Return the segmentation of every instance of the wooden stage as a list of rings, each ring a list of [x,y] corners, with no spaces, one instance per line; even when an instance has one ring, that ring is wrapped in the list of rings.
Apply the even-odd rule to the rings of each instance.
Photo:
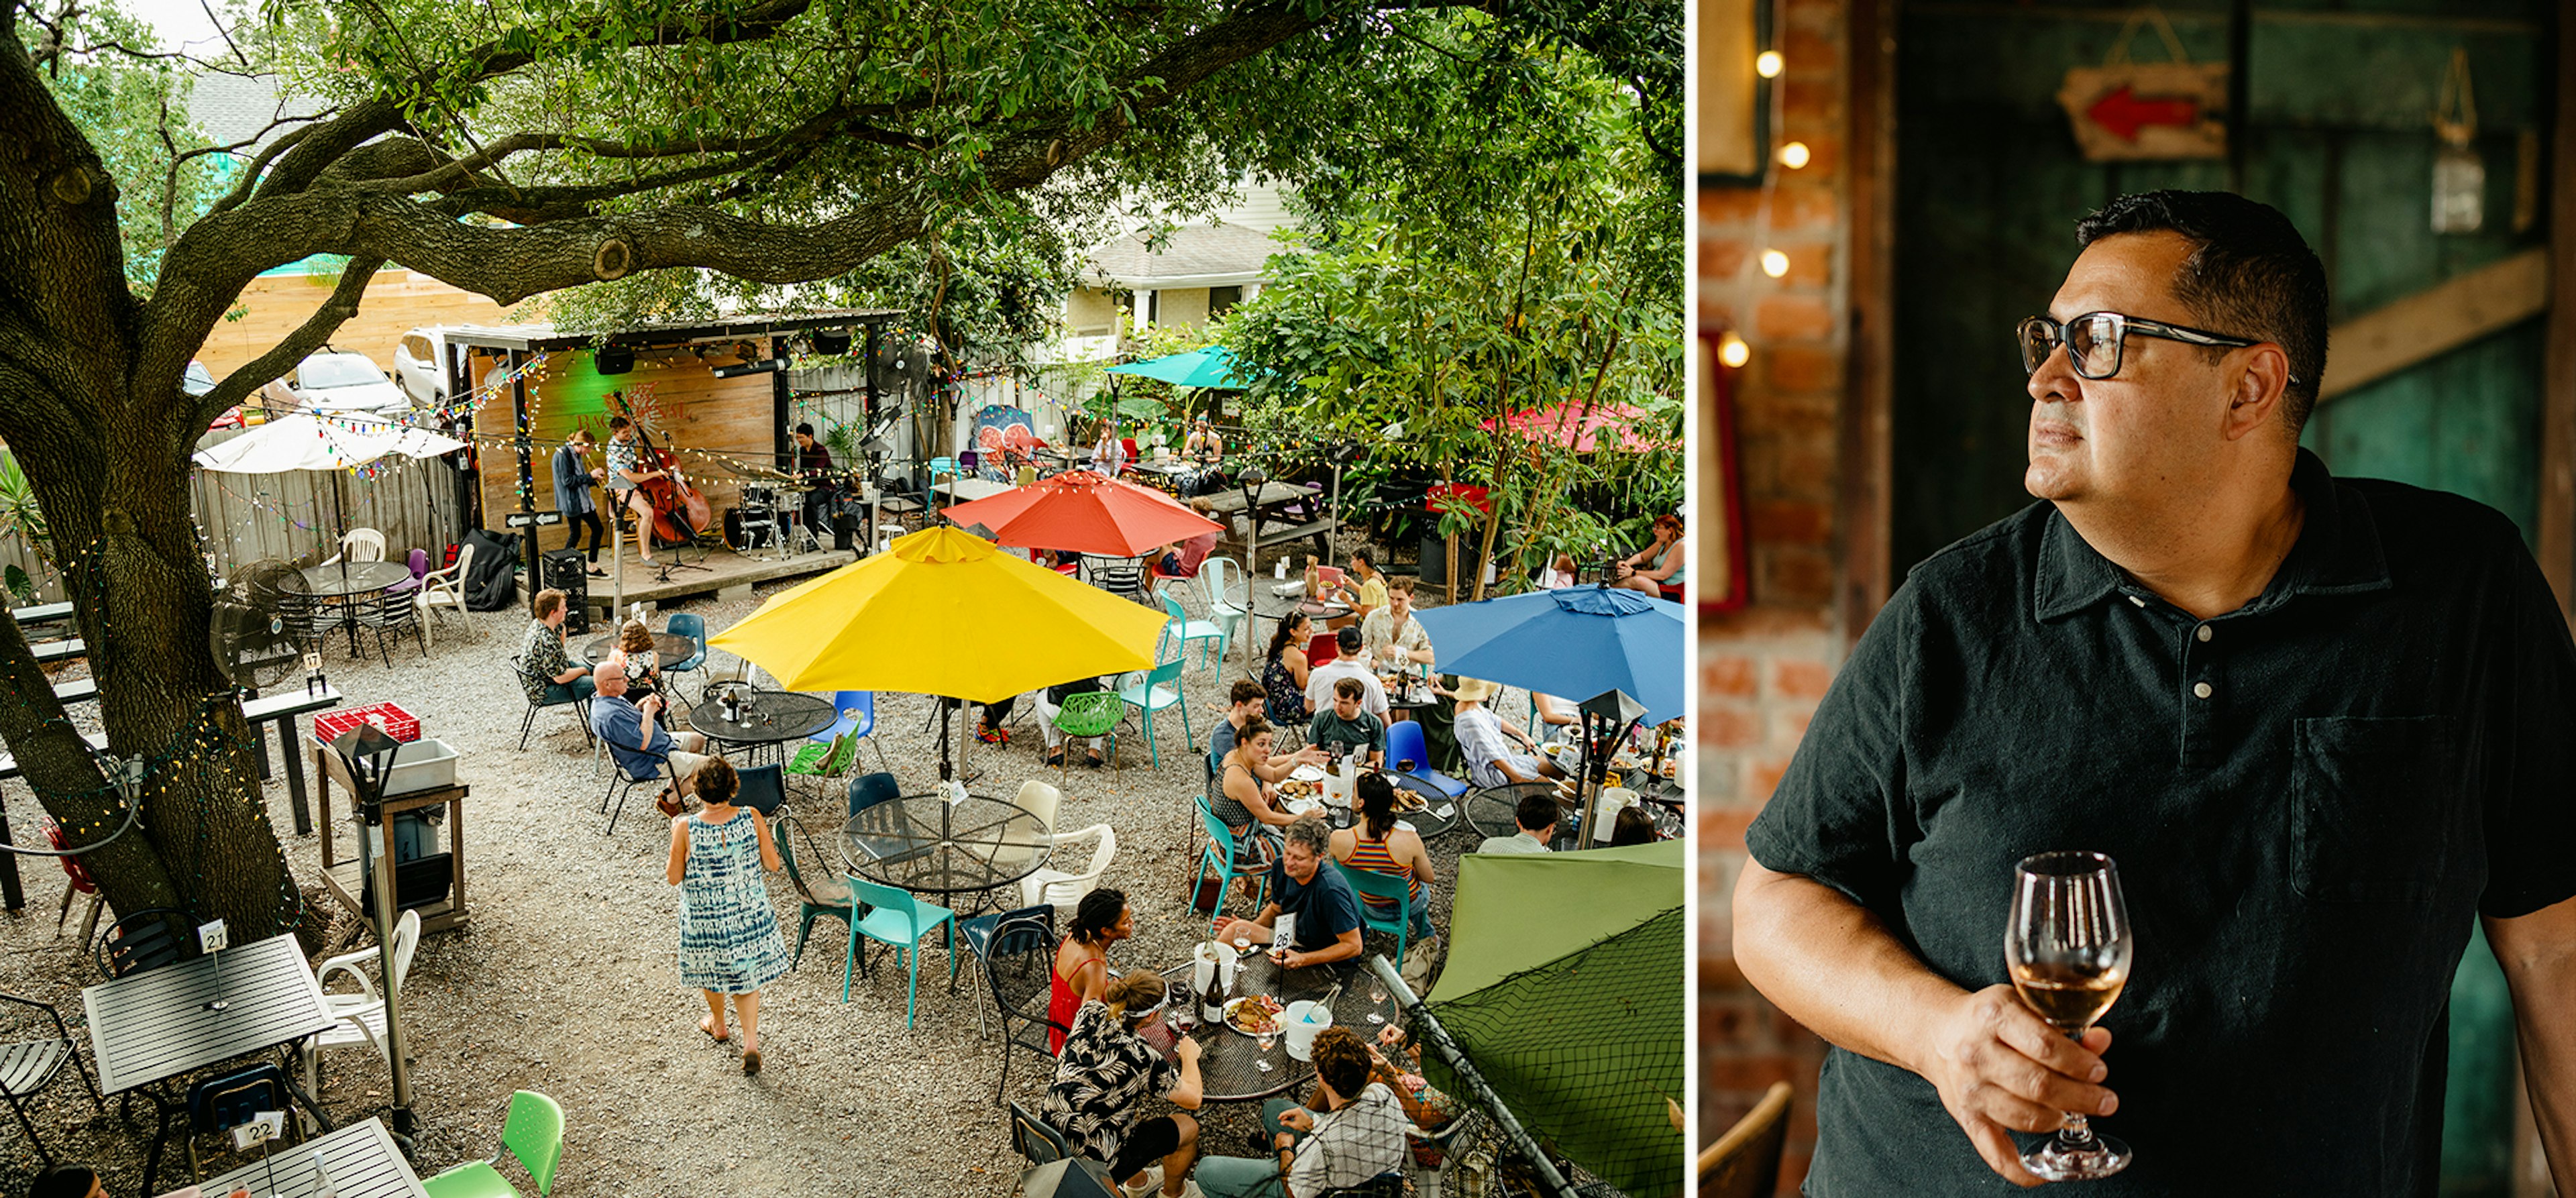
[[[823,550],[781,557],[773,550],[762,548],[745,554],[716,543],[701,556],[699,550],[658,550],[654,568],[641,565],[630,553],[625,560],[623,598],[626,603],[647,602],[658,606],[683,598],[706,595],[730,597],[748,592],[754,584],[821,574],[858,560],[850,550],[832,550],[827,539]],[[613,603],[613,578],[588,579],[588,606],[603,612]],[[660,563],[685,562],[705,569],[671,569],[667,582],[660,580]],[[603,551],[600,568],[611,569],[608,552]]]

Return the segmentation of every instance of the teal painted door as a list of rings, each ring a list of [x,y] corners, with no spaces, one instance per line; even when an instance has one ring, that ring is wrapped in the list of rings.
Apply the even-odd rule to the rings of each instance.
[[[2131,9],[2117,4],[2017,5],[1932,1],[1904,3],[1899,24],[1893,556],[1899,570],[2031,501],[2021,485],[2029,402],[2010,330],[2021,317],[2044,311],[2075,255],[2074,222],[2115,195],[2158,188],[2226,189],[2225,161],[2101,165],[2081,161],[2054,96],[2066,68],[2102,64]],[[2289,214],[2326,264],[2338,323],[2546,241],[2547,159],[2533,161],[2536,217],[2515,229],[2522,139],[2548,145],[2554,15],[2547,0],[2294,0],[2255,8],[2246,62],[2249,110],[2231,124],[2246,146],[2243,192]],[[2462,493],[2502,510],[2531,536],[2535,527],[2543,334],[2535,318],[2319,405],[2303,438],[2338,473],[2389,478]],[[2455,985],[2442,1188],[2446,1195],[2504,1195],[2514,1068],[2510,1006],[2482,937],[2473,942]],[[2430,232],[2434,136],[2429,120],[2454,46],[2469,54],[2486,182],[2482,231],[2464,236]],[[2163,7],[2194,62],[2228,60],[2226,7]],[[2140,61],[2163,59],[2160,38],[2143,30],[2130,47]]]

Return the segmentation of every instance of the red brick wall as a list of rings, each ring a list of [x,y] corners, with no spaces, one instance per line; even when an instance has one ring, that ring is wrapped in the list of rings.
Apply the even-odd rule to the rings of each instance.
[[[1812,153],[1808,166],[1792,171],[1778,166],[1766,209],[1761,188],[1702,188],[1697,211],[1700,319],[1737,330],[1752,352],[1734,382],[1735,417],[1749,559],[1750,607],[1702,621],[1698,721],[1703,903],[1699,1070],[1703,1144],[1734,1122],[1773,1081],[1789,1080],[1798,1088],[1779,1192],[1794,1195],[1814,1146],[1814,1084],[1824,1045],[1752,991],[1733,966],[1729,896],[1743,860],[1743,831],[1773,791],[1842,655],[1847,636],[1836,617],[1838,424],[1844,401],[1848,295],[1846,17],[1844,0],[1780,0],[1773,41],[1787,63],[1774,95],[1783,121],[1773,142],[1802,141]],[[1790,269],[1780,279],[1763,274],[1758,259],[1767,248],[1786,252]]]

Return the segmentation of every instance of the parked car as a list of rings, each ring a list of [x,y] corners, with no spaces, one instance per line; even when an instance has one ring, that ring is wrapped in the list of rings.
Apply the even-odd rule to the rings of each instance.
[[[271,414],[301,409],[318,415],[370,416],[399,421],[411,416],[413,405],[403,393],[366,355],[326,350],[306,357],[288,376],[269,383],[261,390]]]
[[[394,354],[395,380],[415,404],[425,407],[438,407],[445,401],[448,384],[444,364],[446,346],[444,325],[413,328],[400,340]]]
[[[192,359],[184,371],[181,386],[184,393],[192,397],[204,396],[216,386],[216,380],[209,370],[199,361]],[[255,409],[246,414],[241,405],[234,405],[212,420],[208,426],[210,430],[242,428],[264,422],[264,414]]]

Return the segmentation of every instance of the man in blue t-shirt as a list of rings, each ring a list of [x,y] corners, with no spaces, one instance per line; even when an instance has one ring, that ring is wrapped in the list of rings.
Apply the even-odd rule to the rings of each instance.
[[[646,695],[641,705],[625,697],[628,682],[622,663],[614,660],[601,664],[594,674],[597,690],[592,700],[591,727],[606,745],[619,766],[631,776],[644,781],[656,764],[648,754],[661,754],[668,760],[673,787],[682,795],[694,795],[694,775],[710,758],[703,754],[704,736],[693,731],[674,734],[655,726],[655,718],[662,710],[663,698],[658,695]]]
[[[1285,847],[1269,878],[1272,899],[1250,920],[1224,920],[1215,935],[1222,943],[1240,938],[1261,944],[1273,944],[1275,919],[1282,914],[1294,916],[1293,942],[1277,959],[1282,966],[1292,968],[1357,958],[1363,950],[1359,901],[1340,872],[1321,868],[1329,853],[1330,830],[1320,814],[1310,814],[1287,825]]]

